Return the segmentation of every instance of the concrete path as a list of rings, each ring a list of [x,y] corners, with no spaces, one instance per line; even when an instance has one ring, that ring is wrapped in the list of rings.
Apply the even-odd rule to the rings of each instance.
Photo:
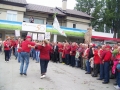
[[[16,61],[13,55],[9,63],[5,63],[4,59],[4,55],[0,55],[0,90],[115,90],[113,86],[113,84],[114,80],[111,80],[109,84],[103,85],[101,81],[96,80],[96,78],[92,78],[91,75],[86,75],[84,71],[78,68],[73,68],[69,66],[57,63],[58,64],[50,62],[49,61],[47,76],[46,74],[46,78],[42,79],[40,79],[40,68],[39,63],[35,63],[35,61],[31,60],[29,66],[27,76],[20,76],[19,71],[20,63],[17,62],[17,59]]]

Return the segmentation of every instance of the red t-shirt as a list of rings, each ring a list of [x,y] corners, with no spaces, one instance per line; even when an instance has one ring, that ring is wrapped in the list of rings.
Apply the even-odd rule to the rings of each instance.
[[[111,60],[112,54],[110,51],[106,51],[106,52],[105,56],[103,60],[106,62]]]
[[[75,55],[76,53],[77,46],[71,46],[71,53],[72,51],[71,55]]]
[[[11,46],[11,42],[9,42],[5,41],[4,44],[4,50],[10,50]]]
[[[46,60],[50,60],[50,53],[52,49],[50,45],[45,45],[47,46],[38,46],[38,48],[40,51],[40,59]]]
[[[100,58],[98,54],[98,50],[94,50],[94,63],[96,64],[100,64]]]
[[[70,54],[71,48],[70,44],[69,46],[68,44],[65,48],[65,54]]]
[[[26,41],[23,41],[21,46],[22,48],[23,53],[24,52],[28,52],[29,53],[31,49],[31,48],[27,46],[29,45],[34,46],[35,44],[35,43],[30,41],[24,40]]]

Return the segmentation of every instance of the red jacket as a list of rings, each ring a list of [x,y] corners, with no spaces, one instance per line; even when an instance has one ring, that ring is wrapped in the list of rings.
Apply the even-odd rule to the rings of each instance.
[[[10,50],[11,46],[11,42],[9,42],[5,41],[4,44],[4,50]]]
[[[68,45],[66,46],[65,47],[65,54],[70,54],[71,48],[71,47],[72,46]]]
[[[112,54],[110,51],[106,51],[106,52],[105,56],[103,60],[105,61],[103,62],[107,62],[111,60]]]
[[[18,45],[20,46],[16,49],[19,49],[16,51],[21,52],[22,52],[21,46],[22,48],[22,43]]]
[[[100,64],[100,58],[98,54],[98,50],[94,50],[94,64]]]
[[[24,52],[28,52],[29,53],[31,49],[31,48],[27,46],[29,45],[34,46],[36,44],[34,42],[28,41],[26,40],[22,42],[22,51]]]
[[[63,50],[63,45],[62,44],[58,44],[58,50],[59,48],[58,52],[62,52]]]
[[[52,49],[50,45],[46,45],[45,47],[43,46],[38,46],[38,48],[40,51],[40,59],[46,60],[50,60],[50,54],[49,54],[51,50]]]
[[[71,55],[76,55],[76,51],[77,47],[75,46],[71,46]]]

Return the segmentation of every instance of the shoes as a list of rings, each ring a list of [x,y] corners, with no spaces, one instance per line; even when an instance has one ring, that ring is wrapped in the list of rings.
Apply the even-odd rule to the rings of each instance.
[[[40,62],[35,62],[38,63]]]
[[[97,77],[97,75],[92,75],[92,77]]]
[[[47,76],[43,75],[40,77],[42,79],[46,77]]]
[[[100,78],[99,78],[96,80],[104,80]]]
[[[26,73],[22,73],[26,76],[28,75]]]
[[[88,72],[87,72],[84,74],[92,74]]]
[[[120,87],[118,85],[113,87],[115,87],[115,89],[120,90]]]
[[[23,73],[20,73],[20,75],[23,75]]]
[[[110,82],[102,82],[102,84],[108,84]]]
[[[116,81],[113,85],[117,85]]]

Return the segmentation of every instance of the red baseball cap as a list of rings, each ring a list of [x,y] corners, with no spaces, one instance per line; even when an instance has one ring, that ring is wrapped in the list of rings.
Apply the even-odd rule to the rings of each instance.
[[[26,36],[26,40],[28,38],[31,38],[31,36]]]
[[[110,48],[112,47],[108,45],[104,48]]]

